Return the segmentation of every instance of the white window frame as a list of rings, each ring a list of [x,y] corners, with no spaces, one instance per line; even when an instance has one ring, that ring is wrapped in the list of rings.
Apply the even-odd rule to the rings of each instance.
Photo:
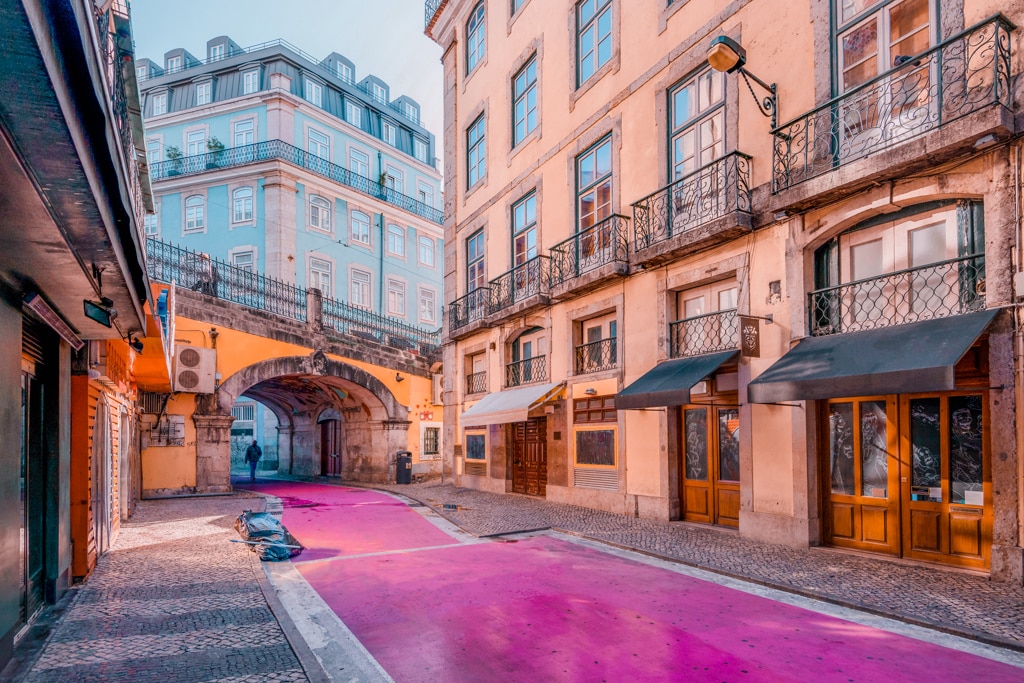
[[[374,82],[372,84],[372,94],[374,99],[382,103],[387,103],[387,91],[383,86],[378,83]]]
[[[349,170],[354,173],[363,177],[369,177],[369,169],[370,157],[367,153],[355,148],[350,148],[349,155]]]
[[[361,128],[362,114],[363,110],[361,106],[349,100],[345,100],[345,119],[348,123],[357,128]]]
[[[212,81],[205,81],[196,84],[196,106],[208,104],[212,103]]]
[[[151,164],[160,161],[162,158],[162,139],[159,137],[153,137],[146,140],[147,161]]]
[[[417,137],[413,137],[413,141],[414,157],[424,163],[428,163],[429,146],[426,142]]]
[[[205,219],[205,205],[206,201],[204,195],[200,194],[193,194],[184,198],[184,232],[201,232],[205,231],[206,224]]]
[[[209,62],[215,62],[224,59],[227,55],[226,46],[223,42],[210,47]]]
[[[382,122],[381,140],[392,146],[396,146],[397,134],[396,126],[388,121],[384,120]]]
[[[166,114],[168,110],[168,95],[165,91],[160,93],[156,93],[152,95],[152,106],[151,104],[152,115],[155,116]]]
[[[308,78],[305,78],[303,94],[306,101],[318,107],[323,107],[323,86],[319,83]]]
[[[389,277],[387,281],[387,314],[405,318],[407,314],[406,295],[406,284],[403,280]]]
[[[330,260],[311,256],[310,255],[307,266],[307,287],[319,289],[323,295],[329,298],[333,298],[333,279],[334,265]],[[326,287],[323,285],[326,278]]]
[[[256,122],[255,118],[245,118],[233,122],[232,128],[233,146],[238,147],[253,144],[255,143],[255,136]]]
[[[350,304],[358,308],[372,310],[372,275],[369,271],[353,268],[350,272],[350,293],[349,300]]]
[[[435,267],[436,255],[436,243],[434,239],[428,236],[420,235],[418,238],[418,264],[424,266],[432,268]]]
[[[346,83],[354,83],[354,74],[352,68],[345,62],[338,61],[336,65],[336,72],[339,79]]]
[[[236,188],[232,191],[232,205],[231,220],[232,224],[247,223],[254,221],[255,192],[251,186],[244,186]]]
[[[169,73],[171,73],[182,70],[183,61],[183,57],[180,55],[174,56],[167,59],[166,70]]]
[[[350,217],[350,238],[352,242],[368,246],[371,244],[370,229],[370,218],[368,214],[362,211],[356,210],[352,210]],[[356,228],[357,224],[361,225],[364,229],[357,231]]]
[[[258,92],[260,89],[260,69],[253,69],[243,72],[243,94],[252,94]]]
[[[140,66],[136,68],[136,75],[138,80],[144,80],[148,77],[148,73],[149,69],[145,66]]]
[[[206,128],[202,128],[185,131],[185,156],[193,156],[207,153],[207,145],[208,138]]]
[[[246,247],[231,250],[229,253],[229,259],[230,265],[241,270],[252,273],[256,272],[256,249],[253,247]],[[246,257],[248,257],[248,263],[245,262]]]
[[[405,192],[404,173],[400,170],[389,164],[385,166],[384,177],[384,182],[385,186],[397,192],[404,194]]]
[[[311,194],[309,197],[309,218],[308,223],[311,228],[327,232],[331,232],[332,228],[332,206],[331,202],[328,198],[318,194]]]
[[[392,223],[387,225],[387,241],[386,248],[389,255],[405,259],[405,243],[406,233],[405,229],[396,224]]]
[[[331,157],[330,153],[331,139],[329,134],[323,132],[313,128],[307,128],[307,152],[322,159],[329,161]],[[314,138],[316,136],[323,138],[323,141]]]
[[[436,292],[432,289],[422,287],[419,289],[418,306],[418,319],[420,323],[427,324],[436,324],[436,307],[437,297]]]
[[[151,214],[146,214],[144,218],[144,233],[146,237],[159,237],[160,233],[159,220],[159,213],[153,213]]]

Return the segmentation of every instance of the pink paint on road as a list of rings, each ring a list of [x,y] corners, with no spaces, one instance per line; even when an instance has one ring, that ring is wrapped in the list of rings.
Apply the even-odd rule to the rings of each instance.
[[[285,509],[281,520],[295,538],[306,548],[293,562],[299,563],[314,560],[379,552],[455,544],[455,540],[426,520],[413,509],[392,497],[375,491],[347,487],[286,482],[246,482],[243,488],[279,497]]]

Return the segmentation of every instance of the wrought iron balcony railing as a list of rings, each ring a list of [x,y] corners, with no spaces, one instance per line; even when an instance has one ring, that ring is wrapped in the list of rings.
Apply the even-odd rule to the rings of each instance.
[[[575,371],[576,375],[602,371],[617,367],[617,338],[613,337],[575,346]]]
[[[436,15],[446,0],[425,0],[424,25],[425,30],[430,27]]]
[[[669,328],[670,342],[670,354],[673,359],[739,348],[739,326],[736,308],[722,311],[682,319],[670,324]]]
[[[348,334],[396,348],[413,351],[428,356],[435,355],[440,349],[440,335],[438,331],[430,331],[410,325],[400,320],[386,316],[333,299],[325,297],[322,300],[322,318],[324,327],[343,334]]]
[[[466,376],[466,394],[472,394],[487,392],[487,374],[486,370],[481,372],[471,373]]]
[[[281,160],[309,170],[316,174],[352,188],[367,195],[384,201],[438,224],[443,224],[443,212],[375,181],[353,172],[348,169],[280,140],[269,140],[252,144],[162,161],[150,165],[151,179],[158,180],[183,175],[196,174],[219,168],[231,168],[271,160]]]
[[[717,159],[633,204],[634,212],[634,248],[638,251],[696,228],[734,212],[751,213],[750,156],[739,152],[732,152]]]
[[[486,318],[489,309],[490,289],[485,286],[474,290],[454,301],[449,306],[449,321],[450,329],[454,331],[473,323]]]
[[[526,384],[547,381],[547,369],[546,356],[538,356],[510,363],[506,367],[506,388],[514,387]]]
[[[489,309],[490,313],[498,312],[530,297],[548,292],[548,264],[549,258],[545,256],[537,256],[490,281],[489,286],[491,295]]]
[[[940,43],[919,55],[900,58],[897,66],[774,130],[773,169],[773,192],[779,192],[870,154],[902,143],[991,105],[1010,106],[1011,84],[1010,33],[1012,25],[1001,15],[996,15]]]
[[[549,254],[550,262],[550,285],[553,287],[610,263],[628,263],[628,242],[626,230],[627,217],[615,214],[563,241],[552,247]]]
[[[985,308],[985,258],[982,253],[899,271],[813,291],[808,294],[808,316],[811,336],[819,336],[873,329],[970,313]]]

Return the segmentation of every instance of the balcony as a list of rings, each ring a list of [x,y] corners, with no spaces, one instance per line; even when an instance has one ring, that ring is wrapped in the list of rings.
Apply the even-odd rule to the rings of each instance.
[[[958,258],[813,291],[808,294],[809,333],[812,337],[874,329],[966,314],[985,309],[985,258],[983,253]]]
[[[489,312],[493,323],[549,304],[548,290],[549,258],[545,256],[536,256],[494,279],[489,282],[490,295]]]
[[[432,28],[435,23],[440,12],[447,3],[447,0],[425,0],[424,11],[424,32],[429,36]]]
[[[487,392],[487,371],[481,371],[483,372],[470,373],[466,375],[466,394],[469,395]]]
[[[488,327],[486,320],[489,308],[490,294],[490,288],[482,287],[472,291],[449,304],[448,314],[448,336],[454,340],[466,337],[484,327]]]
[[[634,265],[658,265],[729,241],[750,231],[752,226],[750,173],[751,157],[739,152],[732,152],[683,177],[664,188],[634,203]]]
[[[593,373],[617,368],[617,338],[612,337],[584,344],[575,347],[575,374],[579,375]]]
[[[670,324],[669,328],[670,356],[675,359],[737,349],[739,348],[739,326],[736,308],[679,320]]]
[[[555,300],[565,300],[585,293],[603,284],[608,280],[628,274],[628,257],[627,216],[613,215],[550,248],[550,286],[551,298]]]
[[[1010,34],[1013,26],[998,14],[916,56],[902,58],[899,65],[774,130],[772,191],[776,196],[771,210],[804,208],[820,201],[839,198],[871,184],[891,179],[971,153],[977,140],[993,134],[997,139],[1012,134]],[[867,161],[875,153],[908,144],[900,154],[878,155]],[[825,174],[831,174],[804,188],[796,187]]]
[[[510,363],[506,367],[506,389],[528,384],[547,381],[547,369],[546,356],[538,356]]]
[[[269,140],[252,144],[162,161],[150,165],[150,174],[154,181],[185,175],[192,175],[220,169],[232,168],[267,161],[283,161],[308,170],[315,174],[351,188],[366,195],[388,203],[439,225],[443,224],[443,212],[375,181],[355,173],[346,168],[280,140]]]

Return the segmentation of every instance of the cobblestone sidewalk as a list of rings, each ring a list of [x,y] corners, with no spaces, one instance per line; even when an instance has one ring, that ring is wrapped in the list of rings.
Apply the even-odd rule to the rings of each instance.
[[[1015,649],[1024,650],[1024,586],[995,582],[974,574],[878,559],[822,548],[794,548],[763,543],[740,537],[735,531],[697,525],[639,519],[517,495],[500,495],[429,481],[421,484],[381,486],[430,506],[443,516],[476,536],[497,535],[537,529],[556,529],[811,597]],[[444,504],[461,506],[459,510],[443,510]]]
[[[15,672],[13,680],[21,683],[115,681],[151,682],[248,681],[292,682],[309,680],[260,588],[261,567],[258,559],[244,545],[227,542],[238,537],[231,524],[244,508],[263,510],[263,499],[247,493],[230,496],[181,500],[141,501],[133,518],[123,526],[117,542],[84,584],[74,589],[71,602],[31,667]]]

